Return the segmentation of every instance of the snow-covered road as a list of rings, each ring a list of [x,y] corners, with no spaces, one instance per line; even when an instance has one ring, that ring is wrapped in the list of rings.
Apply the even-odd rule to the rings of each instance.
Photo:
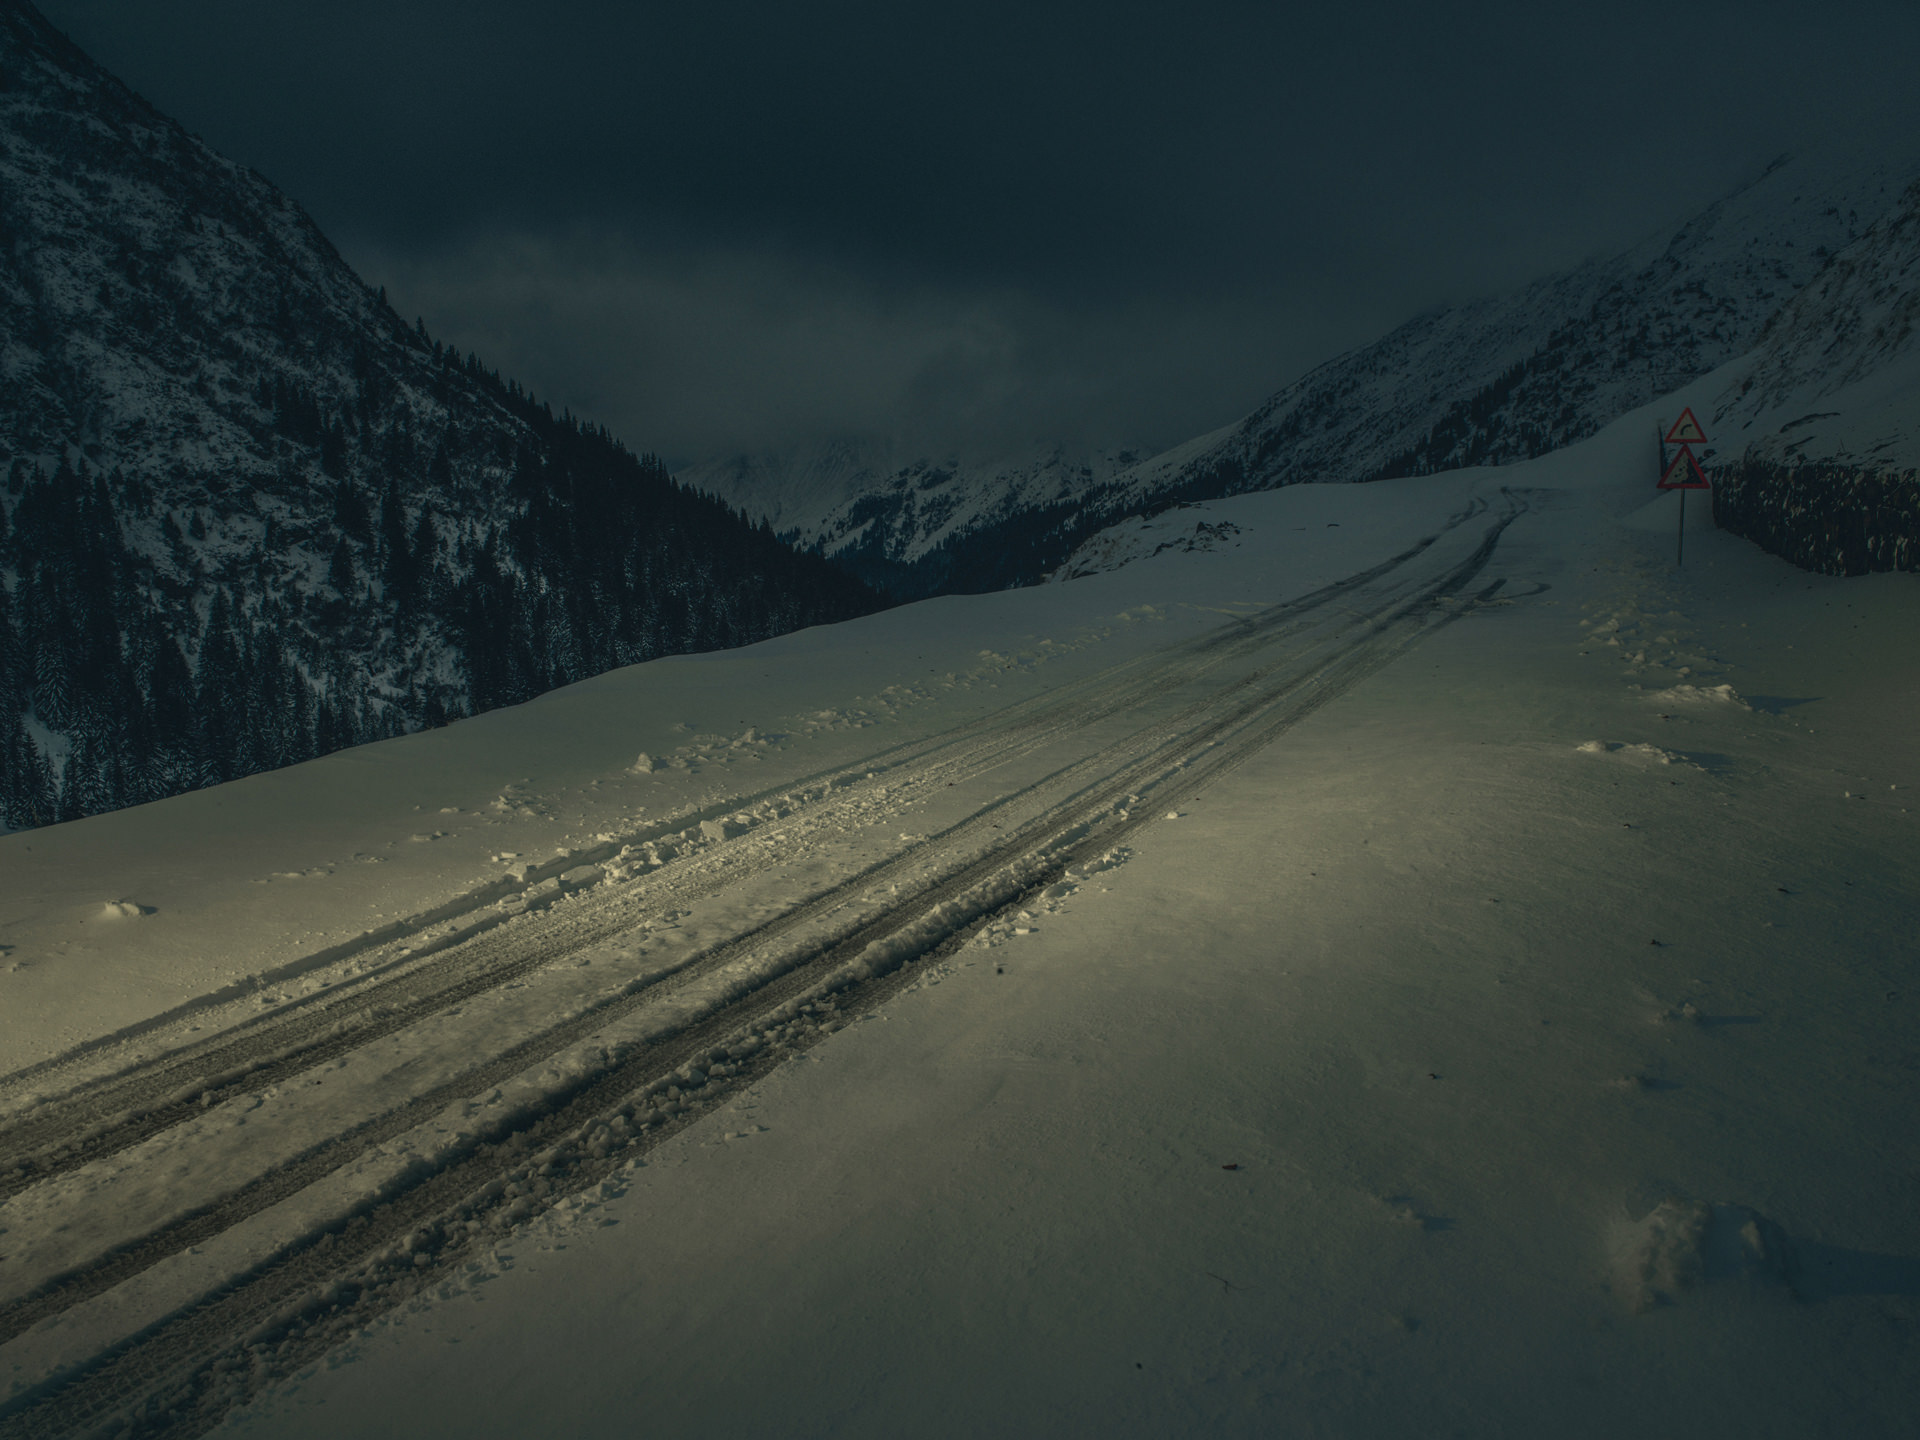
[[[899,971],[996,935],[1114,861],[1134,829],[1219,780],[1295,724],[1502,588],[1475,585],[1523,500],[1474,500],[1417,543],[1355,574],[924,739],[898,743],[775,792],[735,793],[442,904],[423,922],[301,967],[304,992],[262,1013],[247,998],[196,1010],[199,1038],[140,1057],[147,1036],[40,1063],[10,1081],[40,1097],[0,1133],[0,1187],[16,1249],[0,1290],[0,1344],[59,1316],[54,1343],[17,1348],[16,1393],[0,1434],[76,1433],[190,1377],[196,1408],[230,1402],[221,1362],[267,1324],[324,1303],[330,1319],[311,1347],[428,1287],[479,1240],[602,1181],[833,1024],[837,1013],[883,1000]]]
[[[1663,510],[1637,513],[1634,418],[1578,450],[1498,472],[1226,501],[1241,549],[1154,560],[1062,587],[929,605],[694,663],[667,662],[389,747],[231,786],[258,886],[231,853],[210,793],[0,842],[34,890],[9,897],[0,1023],[18,1064],[0,1084],[0,1435],[197,1433],[227,1416],[241,1434],[596,1433],[641,1406],[669,1433],[1411,1433],[1417,1415],[1484,1433],[1673,1433],[1794,1432],[1821,1395],[1870,1435],[1915,1393],[1913,1141],[1899,1122],[1916,1088],[1900,1018],[1913,964],[1914,758],[1884,646],[1917,616],[1911,576],[1819,583],[1713,534],[1673,573]],[[1848,1387],[1845,1354],[1870,1355],[1879,1378]],[[1766,1357],[1764,1378],[1726,1367],[1740,1344]],[[740,729],[668,721],[707,706]],[[185,853],[146,858],[169,820]]]

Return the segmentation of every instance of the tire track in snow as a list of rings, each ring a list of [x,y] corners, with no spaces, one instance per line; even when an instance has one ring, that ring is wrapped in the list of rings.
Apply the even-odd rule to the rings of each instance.
[[[288,1197],[354,1158],[415,1128],[463,1096],[482,1091],[596,1032],[658,996],[630,990],[554,1025],[380,1114],[364,1118],[238,1188],[0,1307],[0,1343],[192,1245],[198,1245]],[[1269,676],[1269,670],[1256,670],[1225,688],[1149,725],[1117,745],[1063,767],[1017,793],[982,807],[916,847],[864,867],[813,899],[760,926],[686,958],[671,973],[651,978],[650,984],[671,983],[678,972],[716,969],[855,902],[862,892],[891,883],[908,887],[893,907],[920,900],[928,881],[913,872],[927,863],[923,852],[959,843],[992,857],[1027,840],[1030,830],[1078,795],[1082,775],[1107,784],[1106,805],[1118,794],[1105,773],[1119,755],[1171,745],[1206,743],[1209,732],[1194,734],[1191,723]],[[314,1047],[245,1077],[246,1088],[259,1089],[290,1070],[316,1064],[369,1037],[357,1034]],[[873,927],[867,916],[847,915],[828,933],[832,938]],[[631,928],[631,919],[596,925],[575,947]],[[556,962],[553,951],[542,946],[533,961],[512,968],[510,973]],[[1331,644],[1356,621],[1345,614],[1332,620]],[[1130,691],[1119,705],[1103,696],[1101,712],[1122,709],[1140,697]],[[925,780],[926,789],[942,788],[947,770],[939,767]],[[1155,691],[1165,686],[1165,672],[1155,671],[1145,681]],[[461,998],[483,987],[477,979],[454,990]],[[1013,811],[1036,811],[1039,816],[1017,824]]]
[[[1360,638],[1287,674],[1227,686],[1228,706],[1189,706],[1183,714],[1213,709],[1205,723],[1185,728],[1163,721],[1155,741],[1118,770],[1040,808],[1018,832],[875,916],[822,938],[805,954],[685,1028],[583,1080],[514,1136],[478,1142],[469,1153],[324,1235],[306,1238],[244,1280],[127,1343],[66,1383],[52,1383],[0,1406],[0,1435],[51,1435],[94,1424],[157,1388],[187,1382],[186,1412],[168,1433],[196,1433],[232,1403],[231,1371],[209,1366],[239,1335],[288,1311],[340,1302],[347,1292],[332,1292],[337,1278],[425,1226],[451,1237],[443,1218],[464,1206],[468,1219],[525,1197],[483,1196],[529,1147],[600,1132],[630,1134],[635,1095],[658,1094],[673,1071],[697,1061],[713,1065],[716,1037],[793,1023],[802,1010],[850,988],[864,1005],[878,1001],[900,964],[963,933],[1153,818],[1144,807],[1123,804],[1170,784],[1191,795],[1257,753],[1283,732],[1467,610],[1434,608],[1479,573],[1516,510],[1493,526],[1473,553],[1429,585],[1362,618]],[[595,1184],[632,1152],[577,1147],[574,1180]],[[286,1330],[295,1348],[307,1337],[301,1321]],[[731,1064],[730,1046],[720,1044],[720,1064]]]
[[[788,786],[727,800],[530,869],[517,891],[496,883],[474,893],[472,907],[440,906],[423,923],[382,935],[376,952],[392,953],[411,939],[410,954],[227,1030],[49,1100],[0,1132],[0,1202],[38,1183],[117,1153],[202,1114],[212,1104],[263,1089],[548,965],[654,919],[663,910],[717,893],[731,877],[676,888],[673,899],[646,906],[647,881],[683,879],[686,865],[670,876],[650,875],[620,898],[635,900],[590,925],[570,912],[566,938],[518,934],[493,944],[481,938],[523,916],[492,908],[545,886],[535,905],[542,910],[584,886],[566,877],[595,869],[625,850],[679,839],[706,819],[719,819],[816,795],[830,806],[825,815],[807,810],[794,824],[819,828],[864,799],[831,792],[863,778],[926,762],[987,732],[985,741],[915,778],[922,791],[988,768],[1068,727],[1085,726],[1141,703],[1149,694],[1197,681],[1206,671],[1285,637],[1281,633],[1330,603],[1385,576],[1426,551],[1438,534],[1367,570],[1242,619],[1195,641],[1186,641],[925,740],[905,743]],[[64,1056],[0,1080],[11,1089],[56,1070]],[[1478,502],[1450,519],[1442,534],[1485,509]],[[327,964],[344,964],[353,954],[331,946]]]

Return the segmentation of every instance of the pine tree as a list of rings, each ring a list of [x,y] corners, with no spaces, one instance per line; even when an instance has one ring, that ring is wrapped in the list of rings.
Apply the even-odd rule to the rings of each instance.
[[[444,574],[440,565],[440,537],[431,510],[423,506],[409,548],[410,588],[415,599],[427,610],[434,611],[444,600]]]
[[[243,656],[235,636],[233,608],[226,590],[217,591],[200,645],[195,677],[194,717],[198,741],[196,759],[203,784],[231,779],[241,772],[241,752],[246,741],[248,687]]]
[[[396,483],[390,480],[381,502],[380,541],[385,596],[390,606],[401,610],[410,607],[415,591],[415,572],[404,507]]]
[[[335,527],[341,535],[366,544],[372,541],[372,526],[367,507],[357,485],[349,479],[342,479],[335,488],[333,500],[333,519]]]
[[[40,719],[54,729],[64,729],[75,718],[70,669],[65,648],[57,634],[47,633],[42,635],[34,649],[34,709]]]
[[[10,829],[26,829],[52,823],[57,817],[54,781],[51,766],[26,731],[19,713],[0,717],[0,820]]]
[[[358,590],[352,553],[344,535],[337,539],[331,557],[327,574],[327,584],[343,598],[351,599]]]

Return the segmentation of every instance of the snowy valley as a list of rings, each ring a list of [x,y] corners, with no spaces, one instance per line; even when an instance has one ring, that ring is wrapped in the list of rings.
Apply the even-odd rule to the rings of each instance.
[[[0,257],[9,550],[0,589],[0,740],[14,809],[66,804],[68,773],[120,778],[52,816],[0,834],[0,1439],[670,1434],[1675,1437],[1905,1436],[1920,1402],[1920,189],[1898,156],[1851,167],[1779,165],[1667,235],[1503,299],[1435,311],[1303,377],[1239,423],[1160,455],[1043,448],[933,461],[879,440],[721,462],[677,477],[397,320],[297,209],[160,118],[22,7],[0,11],[33,83],[0,90],[0,221],[35,240]],[[1705,424],[1715,489],[1675,547],[1683,495],[1656,491],[1660,439],[1685,408]],[[74,177],[49,140],[106,113],[122,179]],[[123,185],[115,233],[94,233],[80,191]],[[202,317],[147,333],[123,322],[166,297]],[[63,618],[60,587],[92,576],[113,604]],[[156,740],[157,697],[194,714],[182,740]],[[914,601],[883,608],[833,557]],[[259,724],[291,695],[299,736]]]
[[[1200,507],[1242,542],[1218,553],[1168,553],[1070,583],[922,604],[725,653],[650,662],[493,714],[146,807],[7,838],[6,1081],[6,1434],[78,1433],[122,1414],[142,1433],[379,1434],[601,1429],[640,1406],[668,1429],[964,1433],[1021,1412],[1035,1433],[1403,1433],[1411,1412],[1562,1434],[1800,1433],[1841,1416],[1854,1434],[1897,1434],[1918,1378],[1909,1113],[1915,834],[1911,575],[1820,578],[1714,532],[1671,567],[1671,496],[1648,500],[1644,412],[1589,441],[1524,465],[1358,487],[1297,487]]]

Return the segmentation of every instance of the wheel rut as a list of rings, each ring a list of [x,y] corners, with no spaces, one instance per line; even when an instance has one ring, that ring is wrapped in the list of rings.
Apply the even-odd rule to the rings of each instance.
[[[382,1185],[214,1289],[0,1404],[0,1437],[70,1435],[122,1420],[137,1434],[197,1435],[252,1390],[262,1352],[276,1356],[268,1371],[299,1365],[456,1262],[481,1237],[607,1178],[795,1049],[817,1042],[849,1007],[871,1008],[906,983],[924,959],[950,952],[998,914],[1117,846],[1156,816],[1166,797],[1189,799],[1500,588],[1500,581],[1469,594],[1522,505],[1512,499],[1471,550],[1418,576],[1400,574],[1433,540],[1321,592],[1223,626],[1200,641],[1132,663],[1083,686],[899,751],[927,790],[946,789],[948,772],[981,774],[1078,726],[1094,726],[1173,689],[1199,692],[1090,755],[1070,756],[1021,787],[812,894],[779,915],[692,954],[668,973],[536,1034],[343,1131],[185,1216],[0,1309],[0,1341],[111,1290],[133,1274],[267,1211],[460,1099],[576,1046],[598,1044],[603,1057],[498,1124],[463,1136],[428,1168]],[[312,1038],[268,1027],[279,1052],[255,1066],[301,1067],[332,1045],[360,1044],[421,1018],[389,1013]],[[434,1010],[496,983],[525,958],[476,960],[457,979],[376,993]],[[640,886],[571,940],[617,934],[653,902]],[[190,1084],[191,1065],[150,1071],[149,1085]],[[202,1075],[236,1054],[211,1046],[198,1059]],[[863,912],[853,901],[887,885],[887,903]],[[697,881],[725,889],[724,866]],[[1220,668],[1251,661],[1251,667],[1210,682]],[[120,1121],[145,1124],[161,1106]]]

